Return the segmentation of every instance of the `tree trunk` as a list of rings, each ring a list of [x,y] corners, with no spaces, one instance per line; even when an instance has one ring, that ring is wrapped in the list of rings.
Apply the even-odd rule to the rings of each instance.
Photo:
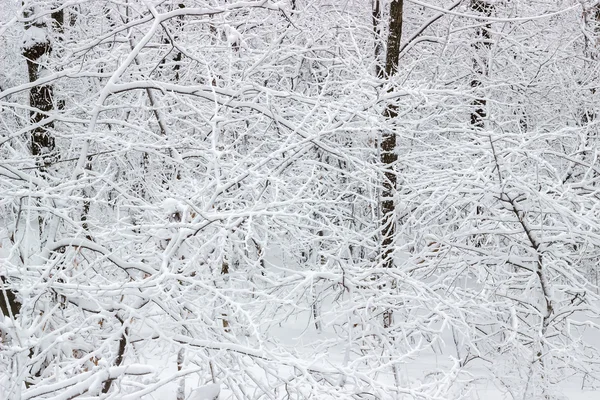
[[[491,23],[478,28],[476,35],[477,39],[473,45],[475,52],[473,60],[473,77],[471,83],[471,87],[476,90],[482,87],[482,78],[487,75],[489,66],[487,60],[488,54],[491,44]],[[487,100],[479,93],[477,94],[482,97],[476,98],[472,104],[475,107],[471,113],[470,120],[472,127],[477,130],[482,130],[484,127],[484,121],[486,117],[486,112]],[[473,12],[482,14],[487,17],[491,16],[494,6],[485,0],[471,0],[470,6]]]
[[[176,400],[185,400],[185,376],[181,377],[179,382],[178,387],[176,394]],[[184,348],[180,348],[177,355],[177,370],[178,372],[182,370],[184,365],[185,357],[185,352]]]
[[[382,239],[382,260],[384,267],[388,268],[393,267],[392,250],[393,239],[395,232],[394,209],[395,209],[394,198],[396,187],[396,175],[394,169],[398,157],[395,151],[396,145],[396,133],[390,130],[383,132],[382,139],[380,146],[381,154],[381,161],[385,170],[384,174],[383,189],[381,203],[381,208],[383,220]],[[388,41],[387,46],[386,60],[384,72],[387,79],[397,73],[400,44],[402,32],[402,24],[403,0],[394,0],[391,4]],[[384,115],[387,119],[392,120],[396,118],[398,114],[396,105],[392,104],[388,104],[384,111]]]
[[[119,366],[123,363],[125,351],[127,346],[127,338],[129,334],[127,327],[125,327],[121,336],[117,352],[117,356],[115,362],[115,366]],[[110,390],[112,383],[114,379],[107,379],[104,383],[102,390],[102,394],[107,394]],[[126,322],[122,319],[121,323],[123,324]]]
[[[30,150],[35,159],[39,171],[45,176],[50,165],[58,159],[55,151],[55,141],[52,131],[54,127],[54,121],[43,121],[50,117],[55,108],[53,87],[49,83],[32,87],[29,92],[30,122],[33,127],[29,138]],[[64,29],[64,10],[59,10],[50,13],[50,24],[44,22],[44,16],[25,23],[26,35],[28,39],[22,52],[27,64],[29,82],[34,84],[43,74],[44,69],[42,61],[44,57],[52,52],[52,44],[49,36],[50,32],[62,34]],[[21,305],[16,298],[16,293],[6,289],[6,294],[5,298],[14,315],[20,311]],[[44,371],[44,363],[40,366],[32,366],[29,377],[39,378]],[[40,214],[38,218],[40,240],[42,240],[46,221]],[[24,18],[36,18],[31,8],[25,8]],[[29,350],[29,357],[33,359],[36,355],[33,346]],[[25,382],[26,387],[31,387],[35,382],[27,378]],[[9,283],[3,277],[2,282],[5,288]]]
[[[31,43],[23,49],[23,55],[27,61],[29,82],[34,82],[39,79],[43,68],[39,62],[44,55],[50,54],[52,50],[52,46],[47,36],[39,37],[39,34],[33,33],[39,30],[46,33],[47,29],[46,23],[34,21],[25,23],[25,30],[31,32]],[[54,123],[51,121],[36,127],[31,131],[30,146],[31,152],[33,156],[38,157],[37,162],[42,167],[42,171],[52,162],[55,148],[55,141],[51,131],[54,127]],[[29,96],[30,106],[34,109],[30,111],[30,119],[33,126],[41,123],[54,110],[53,89],[52,85],[40,85],[31,88]],[[52,24],[57,32],[62,32],[64,21],[64,12],[62,10],[51,13]],[[25,11],[25,17],[31,17],[31,11]]]
[[[380,0],[374,0],[372,12],[372,20],[374,37],[375,43],[374,54],[376,63],[375,66],[375,70],[376,76],[380,79],[384,79],[384,70],[381,63],[382,46],[381,37],[381,5]]]
[[[584,44],[585,66],[584,71],[594,75],[585,78],[586,81],[594,81],[597,76],[595,71],[600,55],[600,4],[585,7],[583,13],[585,29],[584,32]],[[581,125],[586,126],[593,122],[598,117],[592,102],[590,106],[584,105],[581,114]],[[597,140],[597,134],[595,129],[587,129],[585,148],[595,148],[595,140]],[[589,98],[592,100],[597,90],[595,86],[589,89]],[[587,156],[587,150],[583,154]]]
[[[47,166],[51,163],[54,156],[55,142],[50,130],[55,126],[52,121],[40,124],[54,108],[53,95],[53,89],[51,85],[39,85],[30,89],[29,96],[29,101],[32,108],[30,112],[30,120],[32,125],[38,125],[31,130],[29,141],[31,154],[35,157],[41,171],[44,172]],[[25,23],[25,28],[31,36],[22,53],[26,60],[27,64],[29,82],[34,82],[38,80],[41,74],[41,67],[38,60],[52,50],[50,42],[47,36],[40,37],[37,31],[46,32],[46,26],[43,22],[34,21]],[[14,290],[10,288],[10,279],[6,276],[1,276],[0,299],[0,310],[4,316],[14,317],[20,313],[21,305]],[[61,10],[51,13],[51,21],[57,31],[62,32],[65,13]],[[26,18],[31,17],[31,10],[27,10],[23,13]],[[40,231],[42,226],[40,220]]]
[[[394,197],[396,190],[397,178],[394,170],[398,157],[396,153],[396,133],[392,128],[383,132],[380,147],[380,155],[384,170],[383,188],[381,200],[382,224],[381,259],[383,267],[390,268],[394,267],[393,254],[393,245],[395,233],[395,204]],[[389,31],[388,35],[386,57],[384,72],[384,78],[389,78],[397,74],[403,23],[403,0],[392,0],[390,8]],[[384,110],[384,117],[392,122],[398,115],[397,106],[389,103]],[[389,328],[393,323],[392,310],[385,310],[383,318],[384,327]],[[394,89],[390,87],[390,92]]]
[[[0,275],[0,281],[1,285],[0,290],[0,310],[3,316],[11,318],[15,317],[20,313],[21,303],[17,300],[15,292],[9,288],[7,286],[8,281],[6,277]]]

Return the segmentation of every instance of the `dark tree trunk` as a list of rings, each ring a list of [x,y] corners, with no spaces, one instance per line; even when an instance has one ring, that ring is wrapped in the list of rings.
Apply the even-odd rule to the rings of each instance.
[[[54,156],[55,146],[55,141],[51,131],[54,127],[54,123],[51,121],[35,127],[31,132],[30,141],[31,154],[36,157],[39,166],[46,167],[51,163]],[[31,88],[29,97],[30,105],[34,110],[30,110],[30,120],[33,125],[39,124],[54,110],[53,89],[52,85],[40,85]],[[27,61],[29,82],[34,82],[39,79],[43,68],[40,64],[41,58],[45,55],[51,53],[52,47],[49,38],[39,38],[27,47],[23,49],[23,55]],[[59,33],[63,31],[64,16],[64,12],[62,10],[51,13],[53,29]],[[25,29],[29,30],[33,28],[46,30],[47,26],[43,23],[34,21],[25,24]],[[30,17],[30,11],[25,11],[25,17]]]
[[[31,87],[29,95],[29,100],[31,108],[30,115],[30,122],[34,128],[30,131],[29,143],[31,153],[34,157],[40,172],[47,172],[48,167],[57,159],[55,148],[55,140],[53,135],[54,121],[43,121],[51,117],[55,107],[53,85],[47,84],[42,84]],[[64,10],[59,10],[50,13],[50,23],[43,22],[43,17],[26,22],[24,27],[26,31],[33,30],[29,45],[23,48],[22,54],[26,60],[27,65],[29,82],[33,83],[42,77],[44,57],[52,52],[52,45],[49,34],[51,32],[62,35],[64,27]],[[15,292],[6,289],[6,298],[14,315],[19,313],[21,305],[16,298]],[[44,371],[43,365],[38,369],[31,369],[30,377],[39,378]],[[44,219],[40,214],[38,218],[40,239],[43,235]],[[31,9],[25,9],[24,18],[35,18]],[[34,384],[34,380],[26,379],[25,384],[27,388]],[[35,349],[29,348],[29,358],[35,357]],[[2,281],[4,287],[9,283],[3,276]],[[43,37],[34,30],[44,32]]]
[[[185,400],[185,376],[180,379],[180,380],[176,394],[176,400]],[[177,370],[178,372],[182,370],[184,366],[185,357],[185,353],[184,348],[182,348],[178,351],[177,358]]]
[[[374,53],[376,62],[375,67],[376,76],[381,79],[385,78],[384,77],[384,69],[382,66],[381,60],[380,58],[382,53],[381,30],[381,7],[380,0],[374,0],[374,3],[372,13],[372,19],[373,29],[375,44]]]
[[[384,173],[383,188],[381,202],[381,207],[383,224],[382,235],[382,251],[381,256],[384,267],[388,268],[393,267],[393,261],[392,257],[393,249],[393,242],[395,231],[394,211],[395,207],[394,197],[397,183],[396,174],[394,170],[398,157],[396,153],[396,133],[392,130],[383,131],[382,140],[380,145],[381,155],[381,161],[385,169]],[[384,72],[387,78],[394,76],[397,72],[401,37],[402,35],[403,0],[393,0],[391,5],[386,57]],[[388,104],[384,111],[384,115],[387,119],[392,120],[398,116],[397,106],[393,104]]]
[[[6,287],[8,281],[6,277],[0,275],[0,310],[3,316],[8,317],[14,317],[18,315],[21,307],[21,303],[17,299],[14,291]]]
[[[586,71],[594,71],[597,67],[598,60],[600,56],[600,4],[597,4],[588,9],[584,9],[584,22],[586,26],[586,31],[584,37],[584,52],[586,57],[585,68]],[[585,105],[581,113],[581,125],[586,126],[596,120],[597,114],[595,107],[591,106]],[[597,140],[597,134],[595,129],[588,129],[585,148],[595,148],[595,140]],[[590,98],[593,98],[597,91],[597,88],[593,87],[589,89],[590,93]],[[591,81],[598,76],[594,76],[587,79]]]
[[[391,128],[383,132],[380,147],[380,155],[384,170],[383,188],[381,198],[382,225],[381,260],[383,267],[390,268],[394,267],[393,254],[393,246],[396,229],[394,196],[396,191],[397,179],[395,170],[398,157],[396,151],[396,132]],[[384,73],[384,78],[389,78],[397,74],[403,23],[403,0],[392,0],[390,7],[389,29]],[[384,110],[384,117],[389,120],[394,120],[398,115],[397,106],[389,103]],[[385,328],[391,327],[393,323],[393,314],[392,310],[385,310],[383,317],[383,323]],[[379,12],[377,7],[374,12],[374,23]]]
[[[481,91],[484,77],[487,76],[489,67],[488,62],[489,51],[491,46],[491,24],[489,23],[477,28],[476,39],[473,45],[474,52],[473,61],[473,76],[471,82],[471,86],[478,97],[472,103],[473,108],[470,117],[470,123],[472,128],[477,131],[482,131],[485,127],[487,101],[484,95]],[[470,7],[475,14],[481,14],[486,17],[491,17],[494,7],[488,0],[471,0]],[[475,247],[480,247],[482,241],[475,235],[472,236]],[[484,210],[482,206],[478,205],[476,209],[476,214],[481,215]]]
[[[121,337],[118,348],[115,363],[116,366],[120,366],[123,362],[125,352],[127,346],[128,328],[125,328]],[[110,390],[112,383],[114,379],[107,379],[104,383],[102,390],[102,394],[107,394]]]
[[[180,81],[180,71],[182,58],[182,54],[181,51],[177,51],[173,59],[174,63],[174,65],[173,69],[175,73],[175,81],[178,82]],[[178,31],[177,33],[178,35],[183,26],[183,18],[179,18],[177,25],[178,25]],[[177,6],[181,9],[185,8],[185,4],[180,4]],[[176,35],[173,40],[178,40],[178,36]],[[173,46],[177,45],[173,42]]]
[[[32,155],[36,157],[38,165],[43,169],[51,162],[56,144],[50,130],[54,127],[53,121],[37,126],[31,130],[29,141]],[[30,106],[34,109],[29,112],[32,125],[38,125],[45,119],[54,108],[53,95],[53,89],[51,85],[40,85],[32,87],[29,94]],[[29,82],[34,82],[40,78],[40,68],[39,61],[42,56],[51,52],[51,45],[48,38],[44,37],[32,42],[29,46],[24,48],[22,53],[27,63]],[[14,290],[10,288],[9,278],[1,275],[0,300],[0,310],[4,316],[14,317],[19,314],[21,307]],[[62,10],[51,13],[53,28],[61,33],[63,26],[64,14]],[[25,23],[25,29],[40,28],[45,30],[45,25],[34,21]],[[26,10],[25,17],[31,17],[31,12]]]
[[[482,86],[482,78],[488,74],[488,67],[487,58],[491,43],[491,23],[478,28],[476,35],[477,39],[473,45],[475,51],[475,55],[473,59],[473,77],[471,83],[471,87],[476,90]],[[475,107],[471,113],[470,120],[471,124],[474,129],[480,130],[484,128],[484,121],[486,117],[486,110],[487,102],[484,95],[475,99],[472,105]],[[470,6],[473,12],[481,14],[487,17],[491,16],[494,7],[486,0],[471,0]]]

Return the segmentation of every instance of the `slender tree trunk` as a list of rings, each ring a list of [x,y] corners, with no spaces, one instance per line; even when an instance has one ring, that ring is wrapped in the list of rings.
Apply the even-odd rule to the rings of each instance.
[[[127,345],[127,338],[129,334],[128,330],[129,329],[125,327],[119,343],[117,356],[115,362],[115,366],[120,366],[123,362],[126,349]],[[107,379],[104,383],[102,390],[103,395],[109,392],[112,385],[113,379]],[[121,323],[123,324],[126,322],[122,319]]]
[[[586,59],[584,71],[593,75],[584,79],[589,82],[594,81],[597,76],[595,71],[600,57],[600,4],[596,4],[592,6],[584,6],[583,14],[585,27],[584,34],[584,54]],[[597,117],[597,113],[593,106],[584,105],[581,114],[581,125],[586,126],[593,122]],[[585,148],[596,148],[597,133],[595,129],[587,129]],[[593,98],[596,93],[597,89],[594,84],[590,90],[590,98]],[[583,155],[588,156],[587,151],[584,151]]]
[[[176,395],[176,400],[185,400],[185,376],[184,376],[180,378],[180,379]],[[177,355],[177,371],[181,371],[183,369],[185,358],[185,352],[184,348],[180,348]]]
[[[55,123],[51,120],[44,123],[42,122],[49,117],[54,109],[54,94],[52,84],[33,86],[29,91],[30,115],[30,122],[34,126],[30,134],[30,150],[36,161],[40,172],[46,172],[47,168],[55,161],[55,141],[52,131]],[[61,10],[51,13],[51,27],[40,19],[25,23],[25,29],[28,35],[28,42],[24,48],[22,53],[26,60],[27,64],[29,82],[32,83],[38,80],[42,74],[44,69],[40,61],[45,55],[49,55],[52,51],[52,45],[48,36],[51,28],[61,33],[63,29],[64,17],[64,12]],[[44,218],[38,215],[40,240],[43,236]],[[33,17],[31,9],[25,9],[24,18]]]
[[[173,59],[174,63],[175,63],[173,69],[175,73],[175,81],[179,83],[180,77],[180,71],[181,67],[182,55],[181,51],[177,51]],[[183,25],[183,18],[181,17],[178,21],[177,25],[179,32],[178,30],[177,34],[181,33],[179,31],[182,29]],[[185,8],[185,4],[180,4],[177,6],[181,9]],[[175,41],[179,38],[176,34],[173,40]],[[177,43],[171,43],[174,47]]]
[[[14,291],[7,287],[8,283],[8,279],[4,276],[0,276],[0,310],[3,316],[11,318],[15,318],[20,312],[21,304],[18,300]]]
[[[471,83],[471,87],[475,90],[480,89],[483,84],[482,79],[488,74],[488,63],[487,59],[491,43],[491,24],[487,24],[477,29],[476,40],[473,45],[475,51],[475,55],[473,59],[473,77]],[[482,130],[484,127],[484,121],[486,117],[486,111],[487,101],[485,97],[478,93],[479,97],[474,100],[473,104],[474,108],[471,114],[470,119],[472,127],[477,130]],[[481,14],[487,17],[491,16],[494,7],[486,0],[471,0],[470,6],[473,12]]]
[[[39,37],[38,31],[47,33],[47,25],[42,22],[34,21],[25,23],[25,29],[31,32],[31,42],[23,50],[23,55],[27,61],[29,82],[35,82],[40,78],[43,68],[39,61],[44,55],[52,53],[52,46],[48,37]],[[37,161],[43,171],[53,160],[55,148],[55,141],[51,131],[54,127],[54,123],[50,121],[32,129],[30,139],[30,148],[33,156],[38,157]],[[40,124],[54,110],[53,91],[52,84],[34,86],[30,91],[29,98],[31,107],[30,118],[32,125]],[[51,19],[53,27],[57,32],[62,33],[64,21],[64,12],[61,10],[51,13]],[[31,11],[27,10],[24,17],[31,17]]]
[[[396,191],[397,177],[394,169],[398,158],[396,151],[396,133],[392,127],[383,132],[380,147],[380,155],[384,170],[383,188],[380,207],[382,215],[381,261],[385,268],[394,268],[393,253],[393,246],[396,229],[394,196]],[[392,0],[390,7],[389,29],[385,64],[383,73],[385,78],[389,78],[397,74],[403,23],[403,0]],[[388,103],[384,111],[384,118],[392,121],[398,116],[397,105]],[[393,323],[393,315],[391,310],[385,310],[383,318],[384,327],[389,328]],[[374,15],[381,12],[376,9]],[[394,89],[390,87],[390,91]]]
[[[489,51],[491,46],[491,24],[478,27],[476,33],[476,39],[472,46],[474,50],[473,62],[473,74],[471,82],[471,86],[476,92],[477,97],[472,104],[473,108],[470,117],[470,123],[473,130],[478,131],[482,131],[485,127],[487,101],[484,95],[481,91],[483,84],[483,80],[488,74],[489,67],[488,62]],[[471,0],[470,7],[475,14],[481,14],[487,17],[491,17],[494,7],[486,0]],[[471,236],[475,247],[479,247],[482,240],[475,235]],[[479,215],[483,214],[484,209],[481,205],[477,205],[476,212]]]
[[[54,108],[53,89],[51,85],[38,85],[30,89],[29,98],[31,108],[30,119],[32,125],[40,125],[31,130],[29,141],[31,154],[35,157],[41,171],[45,171],[47,166],[51,163],[54,156],[55,142],[51,132],[54,126],[52,121],[40,124]],[[26,60],[29,82],[34,82],[38,80],[42,71],[39,61],[43,56],[50,53],[52,48],[48,37],[35,34],[39,31],[46,33],[47,27],[45,23],[37,21],[25,22],[25,29],[29,32],[30,39],[22,53]],[[21,306],[16,293],[11,287],[9,277],[0,276],[0,310],[4,316],[14,318],[19,314]],[[51,22],[55,30],[62,34],[65,13],[61,10],[51,13]],[[27,10],[23,13],[26,18],[32,17],[32,10]],[[40,231],[44,221],[40,220]]]
[[[30,122],[34,127],[30,133],[29,142],[31,154],[35,159],[39,171],[45,176],[48,171],[48,167],[58,158],[55,151],[55,140],[53,134],[54,122],[50,120],[44,121],[50,117],[55,109],[54,90],[51,84],[35,85],[29,90]],[[28,79],[30,83],[36,82],[43,74],[44,69],[43,64],[44,57],[52,53],[52,44],[49,36],[51,32],[62,35],[64,27],[64,10],[51,12],[49,23],[45,22],[42,17],[25,23],[26,35],[28,39],[23,49],[22,54],[26,60],[28,73]],[[35,382],[34,378],[40,377],[45,368],[44,364],[32,366],[29,375],[25,381],[26,388],[32,386]],[[9,300],[10,309],[20,311],[20,305],[14,292],[7,290],[5,299]],[[39,214],[38,218],[40,241],[42,241],[46,224],[46,219]],[[32,9],[26,8],[24,12],[24,18],[35,18]],[[36,350],[32,346],[29,350],[29,357],[34,359]],[[3,278],[3,284],[7,283]]]
[[[229,261],[226,256],[223,256],[222,264],[221,269],[221,275],[225,275],[229,274],[229,270],[230,264],[229,266]],[[222,325],[224,329],[224,331],[229,333],[230,331],[230,326],[227,314],[228,313],[222,312],[221,316],[222,318]]]
[[[175,82],[179,83],[180,79],[180,73],[182,57],[182,53],[178,50],[172,61],[176,62],[173,68],[175,75]],[[176,400],[185,400],[185,376],[180,378],[176,395]],[[180,348],[177,355],[177,370],[180,371],[183,369],[185,360],[185,348]],[[183,22],[181,17],[178,23],[178,28],[181,29]],[[166,130],[161,124],[161,130],[165,136],[166,134]],[[185,5],[180,3],[178,6],[180,9],[185,8]],[[158,114],[156,116],[160,125],[161,120]],[[176,35],[173,39],[173,41],[176,41],[178,37]],[[149,90],[147,95],[151,96],[151,92]],[[175,47],[176,43],[170,43]],[[179,174],[175,174],[179,179]],[[158,113],[158,112],[155,108],[155,113]]]
[[[382,16],[381,13],[381,0],[373,0],[372,19],[374,37],[375,43],[374,54],[376,63],[375,68],[376,76],[380,79],[384,79],[384,70],[382,64],[381,56],[382,52],[381,31]]]

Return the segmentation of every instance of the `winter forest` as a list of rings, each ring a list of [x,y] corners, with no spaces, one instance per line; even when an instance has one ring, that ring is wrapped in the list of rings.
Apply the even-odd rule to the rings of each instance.
[[[600,394],[600,1],[589,0],[0,0],[0,399],[227,400],[465,400],[597,399]]]

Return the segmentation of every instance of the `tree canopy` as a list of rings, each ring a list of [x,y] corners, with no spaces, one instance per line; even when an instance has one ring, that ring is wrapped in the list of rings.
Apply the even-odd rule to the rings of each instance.
[[[0,398],[13,399],[357,399],[476,399],[487,387],[510,399],[565,399],[571,389],[595,391],[600,383],[599,314],[600,211],[599,104],[600,4],[594,0],[125,0],[3,0],[0,5],[0,242]]]

